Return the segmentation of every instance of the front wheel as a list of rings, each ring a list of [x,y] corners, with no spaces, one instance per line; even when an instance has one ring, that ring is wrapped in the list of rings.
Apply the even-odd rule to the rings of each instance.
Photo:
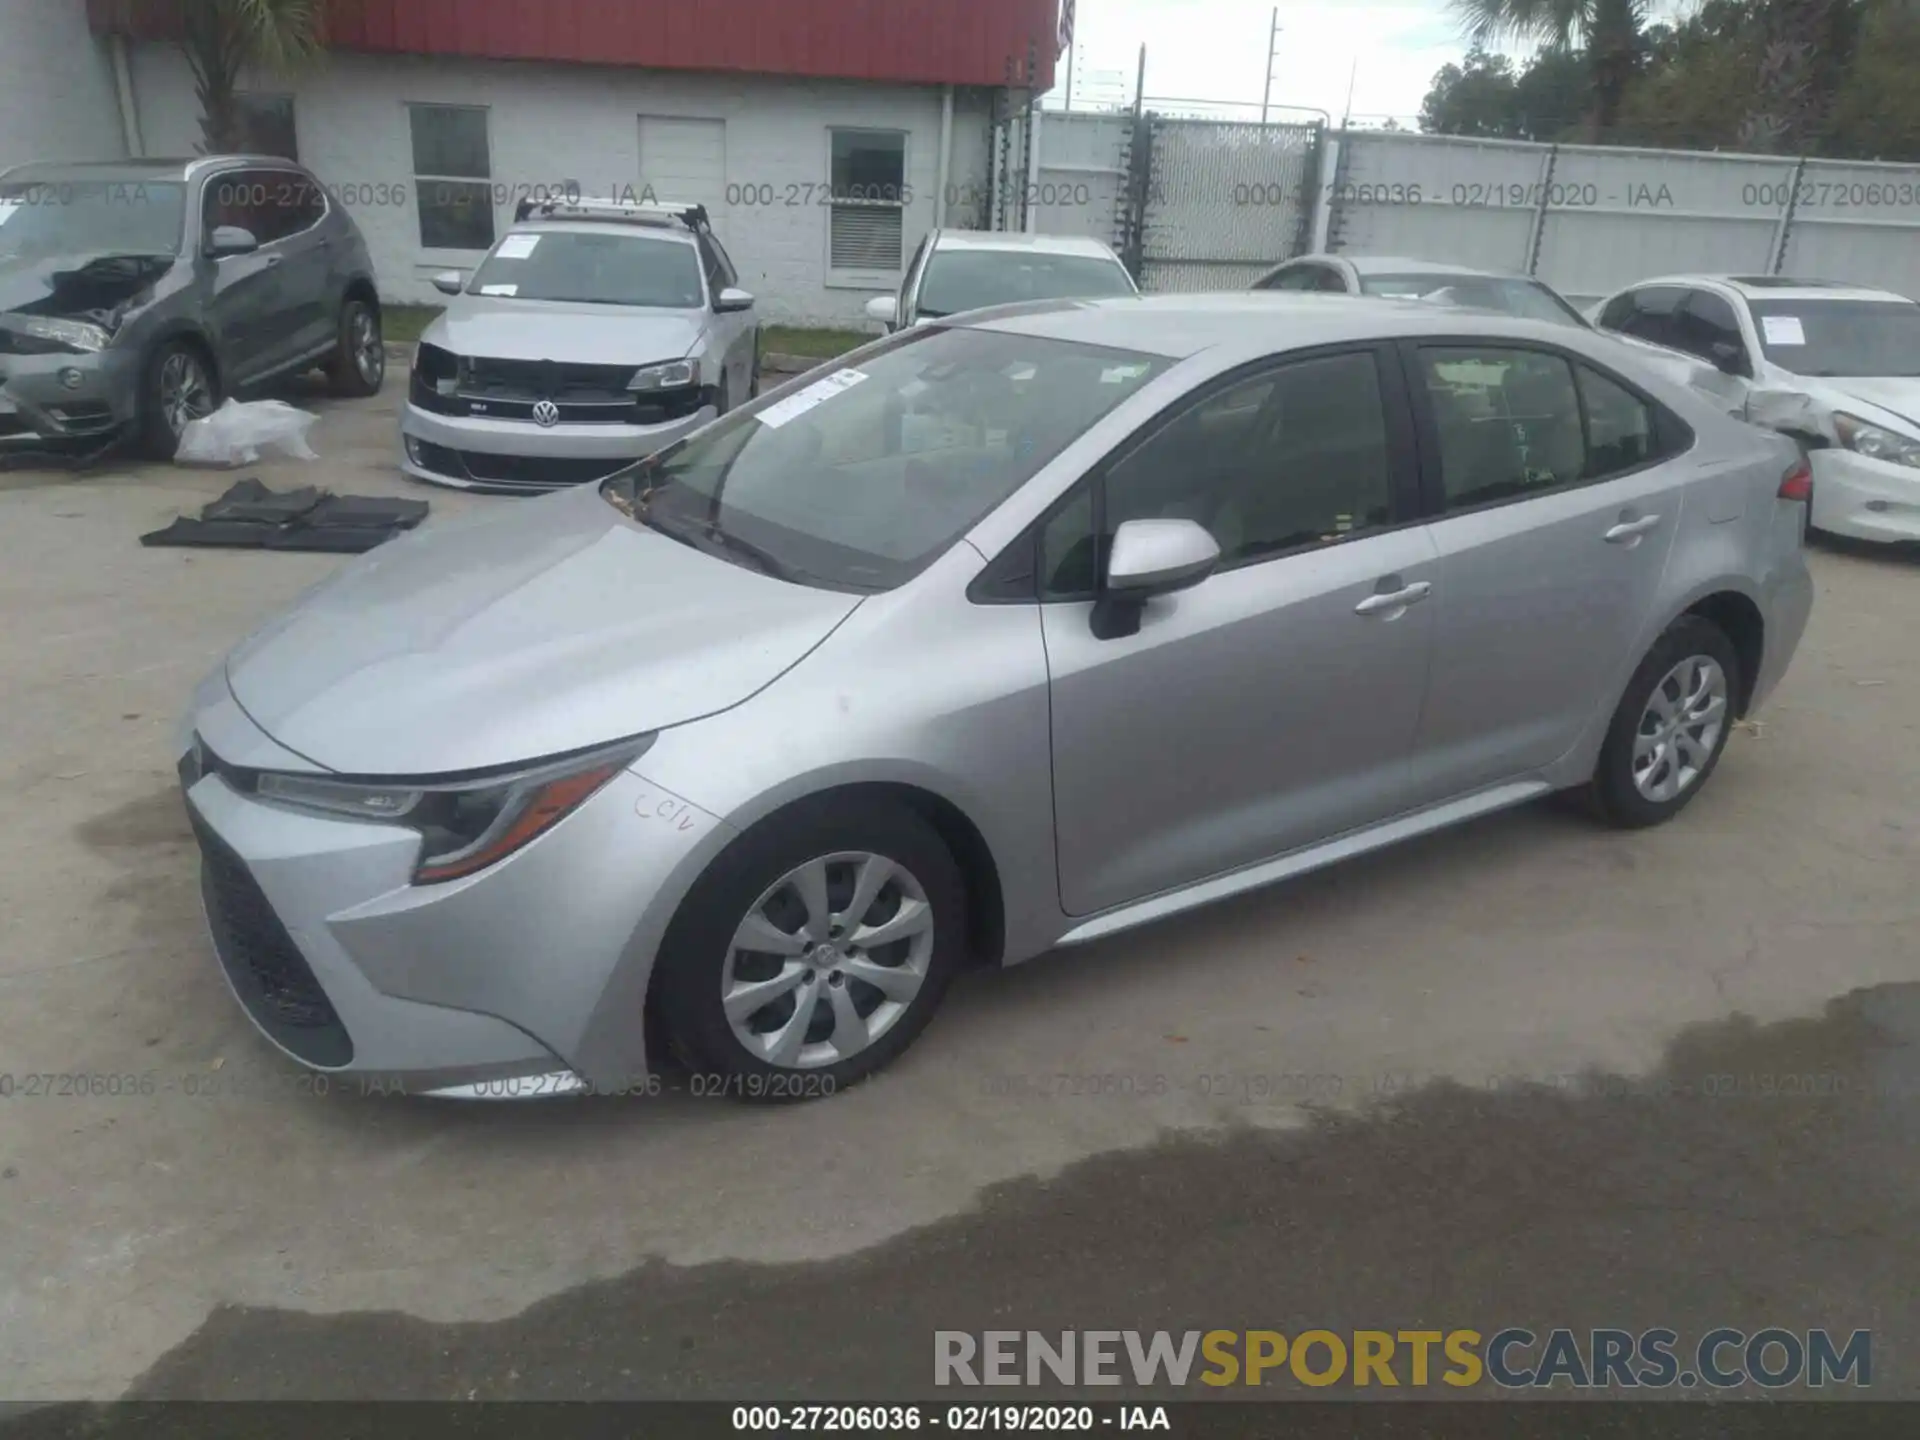
[[[1743,678],[1737,653],[1724,631],[1704,617],[1688,615],[1668,627],[1637,668],[1616,711],[1590,784],[1592,807],[1606,822],[1624,828],[1641,828],[1665,822],[1691,802],[1715,769],[1728,739]]]
[[[161,345],[149,358],[143,373],[137,423],[139,448],[149,459],[173,460],[187,424],[211,414],[220,403],[219,382],[203,351],[190,341],[178,340]]]
[[[777,816],[740,838],[695,884],[661,945],[659,1005],[672,1044],[696,1074],[741,1082],[728,1088],[745,1098],[775,1101],[823,1096],[868,1077],[902,1053],[928,1024],[961,960],[964,941],[964,888],[959,869],[938,834],[912,810],[887,802],[845,800],[805,805]]]
[[[384,380],[385,350],[379,314],[374,306],[362,299],[349,299],[342,308],[337,324],[336,347],[327,369],[335,393],[349,397],[368,397],[378,393]]]

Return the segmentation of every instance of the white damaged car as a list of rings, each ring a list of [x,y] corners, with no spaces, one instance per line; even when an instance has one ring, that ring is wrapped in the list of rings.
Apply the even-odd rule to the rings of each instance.
[[[1809,453],[1814,477],[1809,522],[1816,531],[1865,541],[1920,541],[1920,303],[1890,291],[1782,277],[1716,277],[1688,275],[1647,280],[1609,298],[1596,311],[1601,328],[1694,354],[1715,364],[1741,395],[1743,418],[1794,436]]]

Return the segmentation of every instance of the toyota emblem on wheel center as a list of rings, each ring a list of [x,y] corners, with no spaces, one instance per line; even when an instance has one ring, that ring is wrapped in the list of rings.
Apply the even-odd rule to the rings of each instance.
[[[542,427],[550,427],[558,423],[560,414],[558,406],[550,400],[541,400],[532,407],[532,418]]]

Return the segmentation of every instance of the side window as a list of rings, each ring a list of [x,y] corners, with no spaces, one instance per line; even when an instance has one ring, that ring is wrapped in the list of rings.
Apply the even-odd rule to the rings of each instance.
[[[716,300],[720,291],[726,284],[717,251],[709,236],[701,234],[696,238],[709,293],[709,304]]]
[[[264,188],[256,190],[256,214],[265,229],[260,237],[263,244],[297,235],[315,225],[324,213],[325,201],[316,182],[296,172],[286,171],[258,172]]]
[[[1737,316],[1731,303],[1722,297],[1710,292],[1696,290],[1690,293],[1680,313],[1680,332],[1684,338],[1684,349],[1704,358],[1717,361],[1716,347],[1732,347],[1732,352],[1722,352],[1735,359],[1743,373],[1750,370]]]
[[[1587,454],[1582,479],[1594,480],[1627,471],[1657,458],[1658,443],[1655,416],[1646,404],[1622,386],[1583,365],[1578,368],[1578,385],[1587,423]]]
[[[1587,468],[1586,448],[1572,366],[1565,358],[1543,352],[1496,347],[1435,347],[1420,349],[1422,378],[1429,396],[1438,438],[1446,509],[1453,511],[1549,491],[1580,481]]]
[[[1041,597],[1052,600],[1092,598],[1098,587],[1097,558],[1093,527],[1093,488],[1083,484],[1043,525],[1040,533]]]
[[[1686,293],[1677,287],[1652,287],[1631,292],[1629,299],[1631,311],[1617,328],[1624,333],[1655,343],[1678,347],[1682,344],[1676,315]]]
[[[1629,292],[1613,297],[1602,310],[1598,322],[1601,328],[1618,331],[1626,329],[1634,312],[1635,296]]]
[[[720,278],[720,288],[732,287],[738,284],[738,273],[730,258],[716,236],[708,231],[706,238],[718,263],[718,271]]]
[[[1344,294],[1348,293],[1345,280],[1339,272],[1330,268],[1318,268],[1314,289],[1321,292]]]
[[[1302,291],[1316,288],[1321,271],[1318,267],[1310,265],[1300,265],[1282,270],[1263,281],[1258,288],[1269,290],[1292,291]]]
[[[270,203],[275,191],[274,177],[260,170],[232,170],[208,178],[203,191],[203,234],[210,237],[216,227],[236,227],[248,230],[262,246],[278,237],[273,233],[274,213]]]
[[[1337,540],[1390,522],[1392,465],[1376,356],[1368,351],[1293,362],[1232,386],[1201,401],[1161,427],[1105,474],[1104,539],[1127,520],[1148,518],[1191,518],[1214,534],[1226,568]]]

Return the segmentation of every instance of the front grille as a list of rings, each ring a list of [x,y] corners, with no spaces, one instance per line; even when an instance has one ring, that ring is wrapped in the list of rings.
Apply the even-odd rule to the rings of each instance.
[[[633,462],[623,458],[567,458],[518,456],[459,450],[420,440],[409,440],[414,461],[424,469],[450,478],[508,490],[548,490],[598,482]]]
[[[311,969],[243,860],[206,825],[188,802],[188,811],[201,851],[202,891],[216,952],[243,1004],[266,1032],[297,1057],[317,1066],[341,1066],[351,1061],[354,1051],[349,1035]]]
[[[632,365],[595,365],[549,360],[521,360],[469,357],[462,360],[459,389],[469,399],[534,402],[545,398],[561,404],[632,403],[632,394],[627,388],[637,367]]]

